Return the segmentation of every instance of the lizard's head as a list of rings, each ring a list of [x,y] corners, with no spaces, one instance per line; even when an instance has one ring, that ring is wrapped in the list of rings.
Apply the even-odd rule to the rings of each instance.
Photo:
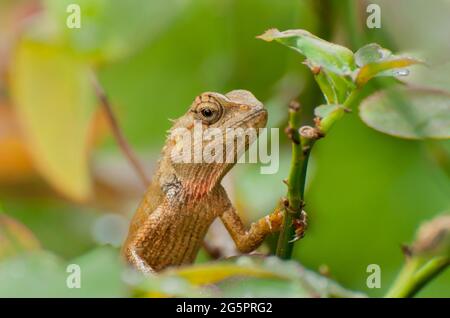
[[[260,129],[265,127],[267,120],[267,112],[261,102],[256,99],[251,92],[243,90],[234,90],[224,95],[219,93],[211,92],[206,92],[196,97],[187,114],[176,121],[171,131],[169,149],[174,152],[170,155],[173,166],[180,174],[185,174],[186,178],[201,177],[206,188],[210,188],[226,174],[248,148],[251,143],[256,140]]]
[[[222,157],[227,163],[234,162],[248,149],[249,145],[255,141],[259,133],[259,128],[264,128],[267,122],[267,112],[261,102],[257,100],[251,92],[244,90],[234,90],[224,95],[212,92],[205,92],[196,98],[190,108],[191,119],[195,123],[202,126],[203,135],[202,142],[202,147],[205,151],[204,156],[212,153],[208,149],[218,149],[219,144],[223,144],[223,152]]]
[[[190,109],[193,119],[200,121],[206,126],[212,128],[216,127],[221,129],[246,128],[252,128],[256,129],[265,127],[267,120],[267,112],[261,102],[257,100],[251,92],[244,90],[234,90],[224,95],[213,92],[206,92],[196,97]]]

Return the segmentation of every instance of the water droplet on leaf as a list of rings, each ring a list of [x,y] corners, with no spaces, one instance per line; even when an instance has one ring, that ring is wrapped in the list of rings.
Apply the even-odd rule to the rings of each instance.
[[[410,73],[408,69],[397,69],[399,70],[394,70],[393,73],[394,76],[406,76],[410,74],[408,73]]]

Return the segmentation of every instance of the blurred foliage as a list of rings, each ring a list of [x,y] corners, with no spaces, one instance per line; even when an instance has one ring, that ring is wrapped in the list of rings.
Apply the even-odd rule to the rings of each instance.
[[[103,0],[79,0],[75,2],[68,0],[44,0],[51,23],[55,23],[61,41],[71,49],[85,57],[98,63],[104,63],[114,61],[129,55],[148,41],[155,37],[168,26],[171,21],[176,17],[187,2],[182,0],[152,1],[143,5],[142,0],[131,0],[124,2],[115,2]],[[82,10],[82,28],[74,30],[66,27],[69,4],[78,4]],[[133,40],[129,41],[132,36]]]
[[[72,55],[60,48],[40,44],[25,38],[18,44],[11,67],[11,92],[20,122],[29,143],[29,149],[36,167],[49,182],[73,199],[82,200],[88,196],[91,190],[91,185],[88,166],[88,140],[95,102],[89,79],[89,70],[84,63]]]
[[[429,138],[446,139],[450,138],[450,93],[428,89],[402,89],[404,90],[386,91],[374,95],[363,102],[360,115],[364,122],[375,129],[390,135],[406,138],[419,139]]]
[[[181,116],[196,95],[204,91],[225,92],[238,87],[250,90],[269,107],[269,125],[282,128],[285,124],[287,102],[299,95],[306,114],[325,102],[310,72],[296,53],[254,38],[268,29],[305,29],[322,38],[355,50],[365,44],[375,42],[396,52],[413,52],[427,62],[429,67],[417,67],[403,80],[414,85],[424,85],[450,91],[450,61],[448,1],[440,0],[428,3],[418,0],[374,1],[382,7],[382,30],[364,28],[366,14],[364,1],[310,0],[224,0],[172,1],[173,5],[141,0],[116,2],[103,0],[78,1],[86,10],[80,30],[64,28],[67,1],[0,0],[0,201],[9,221],[0,225],[1,251],[6,233],[10,242],[31,234],[43,249],[7,258],[0,262],[0,295],[5,296],[124,296],[133,293],[123,282],[117,249],[99,247],[95,226],[104,213],[132,214],[143,192],[113,141],[97,119],[92,102],[81,102],[81,97],[89,95],[85,77],[78,83],[78,93],[69,91],[75,87],[62,80],[64,71],[78,73],[86,67],[95,70],[111,100],[125,134],[151,170],[171,123],[166,119]],[[294,255],[305,267],[315,270],[326,263],[332,279],[349,289],[362,291],[370,296],[381,296],[388,289],[403,261],[400,244],[410,241],[420,222],[449,209],[449,141],[400,140],[370,129],[353,113],[341,120],[327,137],[314,146],[306,196],[310,227],[305,238],[297,244]],[[261,175],[256,165],[238,165],[227,180],[235,202],[249,221],[268,213],[286,191],[281,181],[287,175],[290,154],[287,139],[281,135],[280,170],[276,175]],[[300,267],[294,263],[295,270],[274,262],[268,270],[292,274],[298,278],[249,277],[239,280],[227,279],[216,284],[221,296],[305,296],[311,294],[297,280],[302,280]],[[197,287],[168,274],[133,288],[147,296],[158,296],[211,291],[208,287]],[[450,274],[447,270],[417,296],[450,296]],[[82,289],[66,289],[66,264],[78,263],[83,269]],[[382,289],[367,289],[368,264],[379,264],[382,270]],[[24,60],[24,54],[31,44],[48,52],[65,52],[61,55],[41,55],[37,49]],[[29,60],[44,58],[46,68],[39,68]],[[59,161],[50,167],[39,163],[43,159]],[[49,134],[52,138],[37,142],[37,134]],[[26,68],[26,73],[17,73],[14,64]],[[46,111],[40,112],[32,107],[36,103]],[[259,270],[261,265],[252,263],[249,268]],[[61,99],[63,94],[73,94],[74,98]],[[83,109],[69,110],[80,102]],[[84,203],[73,202],[82,196]]]
[[[26,227],[0,212],[0,261],[9,257],[14,256],[18,252],[27,251],[31,251],[39,248],[40,244],[32,233]]]
[[[344,289],[332,281],[302,267],[296,261],[283,261],[275,257],[253,256],[243,256],[224,261],[217,261],[195,266],[188,266],[166,271],[153,280],[146,280],[136,285],[139,295],[144,296],[160,295],[171,296],[247,297],[365,297],[364,294],[349,291]]]
[[[126,288],[120,278],[121,269],[121,265],[118,261],[117,251],[109,248],[102,248],[93,250],[86,254],[69,262],[65,262],[55,255],[45,251],[40,251],[18,255],[5,261],[0,264],[0,297],[118,297],[127,295]],[[81,288],[68,288],[66,284],[69,275],[66,270],[68,264],[76,264],[80,266],[81,270]]]
[[[103,247],[95,249],[84,255],[66,262],[54,255],[44,251],[38,251],[11,257],[0,264],[0,297],[124,297],[133,295],[140,297],[227,297],[364,297],[363,294],[348,291],[331,281],[303,268],[293,261],[284,262],[273,257],[269,258],[243,256],[232,260],[216,262],[195,266],[187,266],[171,270],[166,270],[157,276],[148,278],[137,272],[123,268],[115,249]],[[80,288],[67,288],[66,280],[70,279],[69,264],[78,264],[81,273]]]

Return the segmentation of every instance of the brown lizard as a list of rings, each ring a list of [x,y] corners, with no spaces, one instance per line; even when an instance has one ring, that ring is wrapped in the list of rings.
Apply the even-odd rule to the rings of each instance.
[[[131,222],[128,235],[123,247],[122,252],[127,261],[136,268],[145,273],[161,270],[169,266],[187,264],[193,262],[203,242],[204,237],[213,220],[219,217],[232,237],[238,249],[244,253],[251,252],[259,246],[267,235],[280,229],[283,217],[282,211],[278,210],[254,223],[247,229],[236,212],[221,184],[221,180],[236,162],[208,163],[194,163],[174,162],[172,154],[178,140],[170,133],[179,127],[192,130],[196,121],[201,123],[202,129],[217,128],[224,132],[232,128],[264,128],[267,121],[267,113],[262,104],[250,92],[243,90],[236,90],[223,95],[218,93],[206,92],[197,97],[186,114],[175,121],[162,152],[156,173],[144,197]],[[214,141],[202,140],[204,146]],[[246,141],[244,152],[250,146]],[[240,154],[234,153],[235,158]]]

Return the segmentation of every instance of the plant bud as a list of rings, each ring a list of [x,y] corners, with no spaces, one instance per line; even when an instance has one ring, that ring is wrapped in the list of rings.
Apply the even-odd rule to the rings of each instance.
[[[437,217],[434,219],[422,225],[417,232],[416,239],[412,247],[413,254],[418,255],[446,256],[450,258],[450,214],[446,214]]]

